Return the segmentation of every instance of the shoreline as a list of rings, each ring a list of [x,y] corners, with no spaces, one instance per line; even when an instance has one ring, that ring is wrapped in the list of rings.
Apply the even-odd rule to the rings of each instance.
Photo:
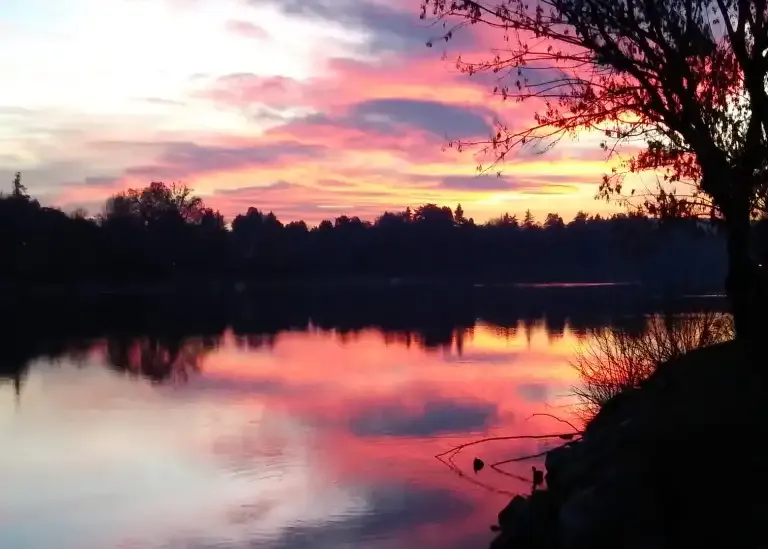
[[[768,506],[760,501],[768,484],[768,456],[748,446],[744,438],[750,431],[755,437],[768,426],[768,408],[760,403],[764,393],[755,370],[750,367],[739,344],[733,341],[696,350],[663,365],[639,388],[627,391],[611,399],[587,425],[582,437],[548,452],[545,460],[546,488],[532,492],[530,496],[516,496],[499,514],[499,533],[492,543],[491,549],[529,548],[574,549],[627,548],[648,549],[704,545],[715,547],[762,547],[768,535],[761,531]],[[739,471],[746,466],[745,490],[753,495],[738,498]],[[749,469],[749,464],[758,464],[756,469]]]

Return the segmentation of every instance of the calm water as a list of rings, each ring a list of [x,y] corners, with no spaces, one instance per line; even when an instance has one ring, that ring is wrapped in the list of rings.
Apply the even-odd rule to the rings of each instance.
[[[531,461],[507,467],[512,477],[488,471],[472,475],[470,462],[477,454],[489,461],[540,452],[544,444],[534,440],[490,444],[461,453],[455,462],[469,475],[466,479],[442,465],[433,456],[459,443],[486,436],[568,431],[551,418],[530,416],[546,411],[568,418],[571,387],[579,381],[569,364],[575,349],[590,337],[567,322],[548,329],[543,320],[531,320],[504,327],[483,321],[452,330],[440,343],[428,342],[420,333],[369,328],[350,332],[312,327],[269,335],[235,335],[230,329],[216,337],[114,337],[94,340],[29,362],[18,396],[11,381],[0,385],[0,547],[9,549],[318,548],[486,547],[493,534],[487,529],[512,492],[529,490]]]

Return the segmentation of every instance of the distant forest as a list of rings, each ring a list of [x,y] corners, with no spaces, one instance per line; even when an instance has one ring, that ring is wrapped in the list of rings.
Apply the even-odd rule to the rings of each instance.
[[[273,214],[252,207],[229,223],[183,185],[152,183],[144,189],[132,189],[109,197],[101,214],[90,218],[82,210],[68,214],[56,208],[44,207],[28,195],[18,174],[9,193],[0,197],[0,241],[4,244],[2,280],[7,284],[49,284],[90,281],[97,282],[153,281],[170,279],[324,277],[328,276],[465,278],[525,282],[626,281],[720,288],[725,274],[725,241],[711,224],[689,219],[663,223],[639,213],[617,214],[607,218],[580,213],[567,222],[554,212],[537,221],[529,211],[520,216],[504,214],[481,225],[466,217],[462,209],[428,204],[398,212],[385,212],[371,222],[343,215],[310,228],[304,221],[282,222]]]

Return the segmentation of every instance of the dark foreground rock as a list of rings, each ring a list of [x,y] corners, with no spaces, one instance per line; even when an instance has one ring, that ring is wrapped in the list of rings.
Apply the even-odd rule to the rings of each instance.
[[[768,547],[768,450],[764,450],[762,438],[768,436],[768,403],[760,372],[768,369],[768,355],[764,364],[749,364],[737,343],[728,343],[696,351],[663,366],[640,388],[619,396],[607,404],[588,425],[582,438],[550,452],[545,459],[547,487],[527,497],[517,496],[499,513],[499,533],[491,549],[524,548],[579,549],[649,549],[673,547]]]

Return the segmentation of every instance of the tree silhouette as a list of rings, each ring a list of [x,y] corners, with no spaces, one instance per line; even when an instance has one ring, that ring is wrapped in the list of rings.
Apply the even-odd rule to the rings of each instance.
[[[560,229],[565,226],[564,221],[561,216],[555,213],[549,213],[546,218],[544,224],[544,228],[551,229]]]
[[[196,281],[229,281],[259,278],[368,277],[430,277],[477,281],[523,282],[636,281],[694,291],[710,291],[724,273],[723,239],[713,226],[684,219],[664,226],[640,213],[589,216],[581,211],[567,226],[560,215],[551,212],[543,225],[536,224],[532,212],[527,211],[521,228],[515,214],[505,213],[484,224],[476,224],[458,208],[429,204],[394,212],[384,212],[371,223],[354,216],[342,216],[310,228],[303,220],[285,224],[273,213],[250,207],[228,226],[222,215],[208,207],[188,189],[153,182],[147,188],[127,190],[108,199],[103,215],[91,219],[81,212],[69,216],[58,209],[42,207],[31,197],[0,196],[0,237],[6,248],[0,282],[15,287],[72,284],[87,288],[91,284],[112,289],[146,283],[171,282],[174,288]],[[759,223],[763,250],[768,250],[767,221]]]
[[[510,76],[493,90],[504,100],[534,101],[541,107],[529,125],[523,127],[502,125],[485,141],[458,144],[481,146],[501,162],[514,151],[524,147],[546,150],[561,138],[585,130],[599,131],[604,137],[603,147],[610,153],[626,142],[644,142],[648,147],[625,163],[628,172],[663,170],[667,182],[687,181],[706,195],[723,218],[728,232],[728,279],[726,285],[740,335],[757,334],[764,300],[750,251],[751,218],[757,190],[764,185],[768,171],[766,141],[768,134],[768,92],[765,86],[768,67],[764,53],[768,47],[768,10],[765,0],[665,0],[653,1],[617,0],[506,0],[484,1],[422,0],[422,18],[432,15],[446,23],[445,39],[450,40],[463,25],[479,23],[502,36],[504,47],[485,60],[470,62],[459,59],[458,66],[467,73],[488,72]],[[602,190],[606,197],[623,191],[623,175],[617,172],[604,179]]]
[[[583,211],[579,211],[574,217],[572,221],[570,222],[570,226],[575,227],[581,227],[585,226],[588,220],[588,214]]]
[[[11,196],[18,198],[28,198],[27,191],[26,187],[21,183],[21,173],[17,172],[14,177]]]
[[[453,212],[446,206],[441,207],[431,203],[420,206],[414,211],[413,216],[414,221],[433,228],[437,228],[453,226],[454,220]]]
[[[105,214],[106,221],[113,216],[135,216],[147,227],[163,223],[200,223],[204,216],[214,214],[205,210],[202,198],[192,195],[192,190],[185,185],[177,184],[166,185],[162,182],[153,182],[148,186],[142,189],[130,189],[114,196],[108,201]]]
[[[468,221],[464,215],[464,211],[461,205],[462,204],[458,204],[454,212],[454,219],[457,225],[461,226],[467,224]]]
[[[492,219],[487,223],[491,226],[515,228],[519,228],[519,223],[516,215],[511,215],[511,217],[509,213],[505,213],[497,218]]]
[[[522,226],[527,229],[535,228],[536,224],[535,219],[529,208],[525,213],[523,220]]]

